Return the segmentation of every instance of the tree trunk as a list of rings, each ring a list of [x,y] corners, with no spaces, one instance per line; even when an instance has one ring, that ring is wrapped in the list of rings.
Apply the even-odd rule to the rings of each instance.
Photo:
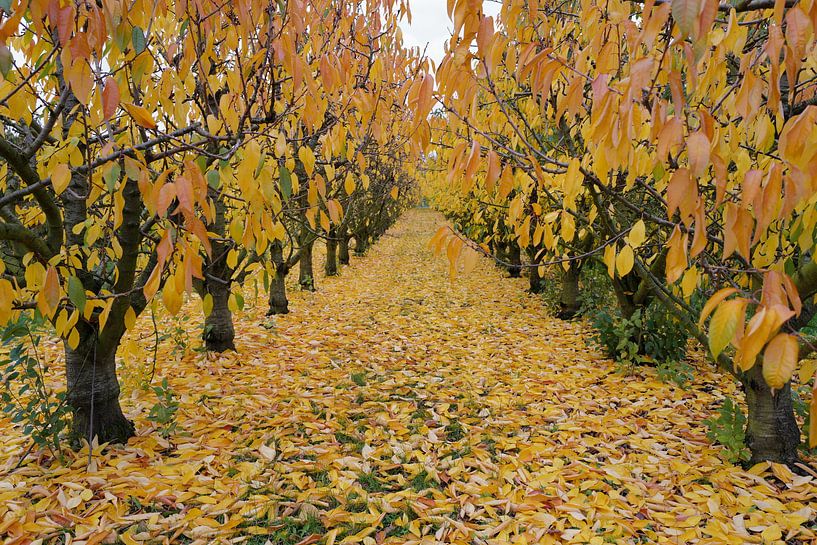
[[[220,237],[211,239],[212,253],[205,257],[203,296],[209,293],[212,299],[212,308],[210,314],[205,317],[205,329],[203,337],[207,351],[220,353],[229,350],[235,350],[235,332],[232,320],[232,314],[228,305],[233,271],[227,264],[227,257],[232,245],[224,241],[226,230],[226,203],[214,191],[210,190],[210,194],[215,203],[215,220],[209,229]]]
[[[288,272],[288,269],[283,257],[283,247],[281,241],[275,241],[271,246],[271,256],[275,271],[275,273],[270,283],[269,294],[269,308],[267,315],[287,314],[289,312],[288,307],[288,301],[286,292],[285,279]]]
[[[355,235],[355,252],[354,252],[356,256],[364,256],[368,248],[368,235],[364,232],[360,232]]]
[[[72,410],[72,421],[70,429],[70,441],[78,446],[80,439],[92,440],[96,436],[99,443],[124,443],[135,434],[134,425],[124,416],[119,403],[120,386],[116,374],[115,354],[117,350],[100,347],[95,330],[88,326],[79,326],[80,341],[76,349],[72,349],[64,342],[67,382],[67,402]]]
[[[299,263],[299,284],[302,290],[311,291],[315,291],[315,287],[313,267],[313,251],[314,241],[308,232],[301,236],[301,243]]]
[[[230,350],[235,350],[235,332],[232,319],[232,314],[228,305],[230,293],[229,286],[219,284],[214,281],[208,281],[205,286],[212,298],[213,304],[210,314],[206,316],[204,338],[207,351],[220,353]]]
[[[751,452],[751,465],[763,461],[769,461],[786,464],[792,466],[799,461],[797,450],[800,443],[800,432],[794,415],[790,382],[773,395],[762,374],[762,364],[759,360],[751,369],[744,374],[741,380],[746,397],[748,412],[745,440]]]
[[[578,312],[580,308],[578,297],[579,293],[579,273],[575,266],[571,266],[568,270],[563,273],[562,280],[562,288],[560,298],[560,310],[557,316],[562,319],[569,319],[575,316]]]
[[[521,263],[521,251],[517,242],[513,241],[508,244],[508,261],[510,264],[507,269],[511,278],[520,278],[522,270]]]
[[[350,263],[349,248],[349,235],[344,231],[342,235],[341,235],[338,247],[338,259],[339,263],[343,265],[347,265]]]
[[[540,294],[544,292],[546,288],[546,282],[544,278],[539,275],[539,267],[528,267],[529,283],[529,292],[535,294]],[[532,248],[528,252],[531,264],[536,264],[540,263],[540,258],[536,258],[538,253],[536,249]]]
[[[337,259],[337,249],[338,243],[337,238],[337,232],[335,228],[330,228],[326,242],[326,252],[325,275],[328,276],[334,276],[338,274]]]
[[[546,282],[545,278],[539,276],[538,268],[530,267],[529,270],[529,289],[530,293],[536,294],[540,294],[544,292],[546,288]]]

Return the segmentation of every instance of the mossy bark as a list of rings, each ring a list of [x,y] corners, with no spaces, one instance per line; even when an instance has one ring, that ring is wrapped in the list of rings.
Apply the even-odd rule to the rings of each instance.
[[[762,362],[758,361],[750,370],[743,374],[741,381],[745,393],[748,410],[745,442],[751,453],[751,464],[766,461],[776,462],[792,466],[799,461],[797,450],[800,444],[800,432],[794,414],[790,381],[781,389],[772,393],[762,374]]]

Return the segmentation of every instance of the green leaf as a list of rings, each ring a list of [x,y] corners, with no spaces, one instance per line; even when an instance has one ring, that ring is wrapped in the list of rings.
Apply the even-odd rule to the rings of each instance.
[[[220,181],[220,174],[218,170],[211,170],[206,174],[206,178],[209,186],[214,189],[218,188]]]
[[[121,167],[117,163],[113,163],[112,167],[108,171],[104,176],[107,188],[111,194],[115,191],[117,181],[119,180],[121,173]]]
[[[292,193],[292,184],[291,175],[288,169],[283,165],[279,166],[280,176],[280,186],[282,195],[284,198],[284,200],[288,200]]]
[[[143,30],[138,26],[134,26],[132,33],[132,43],[136,54],[140,54],[142,52],[146,49],[146,39]]]
[[[75,276],[70,276],[68,279],[68,287],[67,291],[69,299],[81,313],[83,312],[87,301],[87,299],[84,287],[79,279]]]

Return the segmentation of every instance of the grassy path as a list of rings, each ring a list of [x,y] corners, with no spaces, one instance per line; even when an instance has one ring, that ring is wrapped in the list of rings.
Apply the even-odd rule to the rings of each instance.
[[[160,346],[156,380],[165,376],[181,400],[177,431],[164,440],[144,417],[156,398],[137,386],[152,353],[150,318],[141,321],[124,351],[126,407],[141,434],[128,445],[94,454],[94,471],[86,474],[87,453],[80,453],[69,467],[27,465],[12,471],[23,445],[6,420],[0,421],[0,542],[21,543],[37,538],[63,543],[67,532],[78,543],[273,543],[455,543],[472,544],[595,543],[809,543],[815,532],[816,479],[795,477],[786,468],[759,466],[748,473],[723,462],[706,439],[702,421],[733,386],[704,370],[687,391],[657,381],[651,369],[631,378],[614,373],[614,367],[589,346],[586,326],[549,317],[540,301],[524,292],[524,280],[508,280],[486,260],[469,276],[449,284],[446,259],[433,257],[425,246],[442,218],[430,211],[411,211],[362,259],[355,259],[339,278],[320,281],[317,294],[293,293],[292,314],[267,321],[262,303],[237,316],[238,353],[216,358],[193,352],[176,358],[171,340]],[[183,332],[198,330],[198,310],[190,306],[191,318],[180,326]]]

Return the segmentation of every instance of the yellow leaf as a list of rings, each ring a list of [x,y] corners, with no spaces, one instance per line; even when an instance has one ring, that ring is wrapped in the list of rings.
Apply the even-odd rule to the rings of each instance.
[[[646,238],[646,231],[645,224],[643,220],[639,220],[631,229],[627,239],[628,244],[634,248],[638,248],[642,245]]]
[[[398,196],[398,191],[399,191],[397,186],[393,186],[391,190],[390,195],[393,200],[397,200]]]
[[[79,346],[80,337],[78,332],[76,328],[72,328],[69,334],[68,339],[68,344],[71,349],[75,349]]]
[[[213,307],[213,298],[210,293],[206,293],[202,300],[202,307],[204,316],[207,317],[211,314]]]
[[[697,325],[701,326],[712,311],[725,299],[739,290],[733,288],[724,288],[713,294],[704,306]]]
[[[605,248],[603,260],[607,268],[608,275],[613,279],[615,275],[616,256],[615,247],[612,243]]]
[[[71,174],[69,166],[66,164],[59,164],[54,169],[51,176],[52,186],[56,194],[59,195],[68,187],[71,179]]]
[[[763,365],[763,376],[769,386],[772,390],[780,390],[791,379],[798,361],[799,347],[797,338],[792,335],[784,333],[780,333],[769,342],[764,352]]]
[[[127,330],[131,330],[135,324],[136,320],[136,313],[132,307],[128,307],[125,314],[124,319],[124,323]]]
[[[344,182],[344,188],[347,194],[347,195],[351,195],[355,191],[356,185],[354,179],[351,173],[347,173]]]
[[[143,107],[130,103],[123,103],[124,107],[131,117],[135,120],[138,125],[148,129],[155,129],[157,125],[149,111]]]
[[[628,245],[625,245],[616,257],[616,269],[619,276],[623,277],[629,273],[632,269],[634,264],[634,253],[632,248]]]
[[[175,316],[182,306],[182,297],[174,288],[173,283],[167,283],[162,291],[162,299],[163,303],[170,313]]]
[[[8,280],[0,279],[0,325],[4,324],[12,317],[12,307],[14,300],[14,290],[12,284]]]
[[[316,160],[315,156],[313,152],[310,148],[304,146],[298,149],[298,156],[305,168],[306,173],[308,177],[311,177],[314,171]]]

